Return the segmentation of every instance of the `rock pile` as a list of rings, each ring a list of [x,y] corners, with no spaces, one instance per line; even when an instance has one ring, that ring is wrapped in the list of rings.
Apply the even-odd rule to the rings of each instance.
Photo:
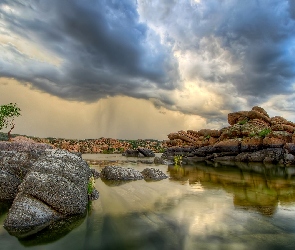
[[[217,161],[221,160],[238,161],[260,161],[285,164],[286,165],[295,164],[294,156],[295,150],[295,123],[288,121],[280,116],[270,117],[266,111],[261,107],[255,106],[249,111],[241,111],[228,114],[228,122],[230,126],[217,130],[203,129],[199,131],[188,130],[187,132],[183,131],[169,134],[168,137],[171,140],[166,143],[168,147],[162,156],[164,158],[180,155],[190,157],[196,157],[196,160],[213,160]],[[257,152],[258,150],[260,157],[256,158]],[[271,156],[268,155],[272,151]]]

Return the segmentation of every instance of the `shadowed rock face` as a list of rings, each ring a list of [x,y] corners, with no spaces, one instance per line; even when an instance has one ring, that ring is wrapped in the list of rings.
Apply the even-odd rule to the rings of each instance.
[[[20,238],[36,233],[59,219],[78,214],[84,214],[87,208],[88,198],[87,189],[88,181],[92,173],[86,162],[80,157],[67,151],[56,149],[46,149],[36,155],[30,152],[20,152],[16,151],[8,152],[1,152],[0,173],[1,178],[0,183],[1,199],[14,199],[4,224],[9,233]]]

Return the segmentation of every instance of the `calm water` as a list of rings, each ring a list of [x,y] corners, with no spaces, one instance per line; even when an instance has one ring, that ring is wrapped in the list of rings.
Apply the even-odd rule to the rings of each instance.
[[[0,249],[94,249],[240,249],[295,249],[295,178],[292,174],[292,168],[287,171],[282,167],[274,170],[262,169],[259,165],[251,167],[261,172],[260,174],[242,170],[236,167],[226,166],[211,167],[204,164],[179,167],[161,165],[156,167],[170,175],[170,179],[154,182],[147,182],[143,180],[124,183],[104,182],[100,179],[96,180],[96,187],[100,193],[100,198],[92,203],[87,216],[80,218],[76,218],[66,224],[62,224],[59,230],[48,230],[26,240],[20,240],[9,235],[3,227],[0,228]],[[135,168],[141,170],[149,166],[155,167],[145,159],[130,158],[127,162],[125,157],[112,155],[84,155],[85,159],[97,159],[95,168],[100,171],[101,167],[111,161],[112,164]],[[0,219],[2,226],[9,206],[0,203]]]

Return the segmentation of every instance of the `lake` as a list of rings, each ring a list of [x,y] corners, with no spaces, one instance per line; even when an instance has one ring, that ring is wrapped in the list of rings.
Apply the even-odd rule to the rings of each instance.
[[[142,180],[126,182],[108,182],[97,179],[95,184],[100,194],[99,199],[92,202],[89,206],[87,215],[61,223],[59,227],[46,230],[30,238],[21,240],[9,235],[2,225],[0,229],[0,249],[40,249],[44,250],[75,249],[178,249],[295,249],[295,177],[293,168],[284,168],[280,167],[270,168],[264,167],[258,164],[251,166],[252,171],[246,171],[236,166],[224,165],[209,165],[202,163],[181,166],[154,165],[151,158],[128,158],[118,155],[83,155],[84,160],[89,158],[99,172],[104,165],[115,165],[134,168],[140,171],[147,167],[157,167],[171,178],[160,181],[148,181]],[[3,224],[10,204],[0,203],[0,223]]]

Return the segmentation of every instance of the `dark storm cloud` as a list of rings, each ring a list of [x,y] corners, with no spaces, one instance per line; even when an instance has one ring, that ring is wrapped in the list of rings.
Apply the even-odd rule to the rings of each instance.
[[[142,0],[142,12],[145,18],[150,19],[156,26],[165,23],[169,34],[166,39],[174,42],[175,48],[185,53],[189,51],[194,53],[197,58],[190,68],[187,77],[193,80],[201,79],[211,85],[215,84],[216,89],[223,88],[225,83],[235,86],[235,94],[252,100],[256,98],[266,100],[269,96],[281,93],[286,94],[292,90],[292,86],[295,82],[295,22],[294,18],[295,8],[295,0],[258,0],[244,1],[236,0],[230,1],[210,0],[197,2],[193,1],[153,1],[155,5],[150,5],[148,1]],[[227,64],[232,70],[225,70]]]
[[[264,102],[278,93],[287,95],[292,92],[295,81],[295,1],[291,0],[203,0],[199,1],[189,0],[112,0],[67,1],[63,0],[22,0],[0,1],[0,22],[1,34],[17,35],[42,46],[47,51],[60,58],[59,65],[39,61],[33,56],[22,54],[12,43],[1,47],[0,70],[1,76],[13,77],[23,81],[31,82],[34,87],[63,98],[86,101],[93,101],[108,96],[125,95],[137,98],[151,98],[156,107],[165,107],[171,110],[177,110],[187,114],[198,114],[204,117],[217,120],[223,115],[221,110],[238,110],[246,105],[251,106]],[[187,90],[186,80],[209,93],[214,93],[218,97],[218,109],[211,108],[214,104],[206,105],[192,99],[191,104],[172,91],[176,89]],[[180,73],[177,59],[181,68]]]
[[[22,81],[29,81],[36,87],[52,94],[65,98],[87,101],[92,101],[110,95],[126,95],[143,98],[153,97],[153,94],[146,94],[144,90],[169,89],[177,88],[178,80],[177,64],[171,53],[170,48],[165,47],[161,44],[158,36],[144,24],[140,23],[135,2],[130,0],[120,1],[60,1],[56,0],[50,1],[41,0],[37,1],[1,1],[0,10],[2,25],[6,32],[15,34],[42,45],[47,50],[61,58],[62,62],[60,66],[55,66],[41,62],[39,66],[37,61],[28,56],[21,54],[11,46],[7,46],[3,53],[10,54],[11,64],[4,60],[0,69],[1,76],[10,76]],[[18,65],[20,60],[26,61],[26,65]],[[18,70],[14,70],[15,66],[21,66]]]

